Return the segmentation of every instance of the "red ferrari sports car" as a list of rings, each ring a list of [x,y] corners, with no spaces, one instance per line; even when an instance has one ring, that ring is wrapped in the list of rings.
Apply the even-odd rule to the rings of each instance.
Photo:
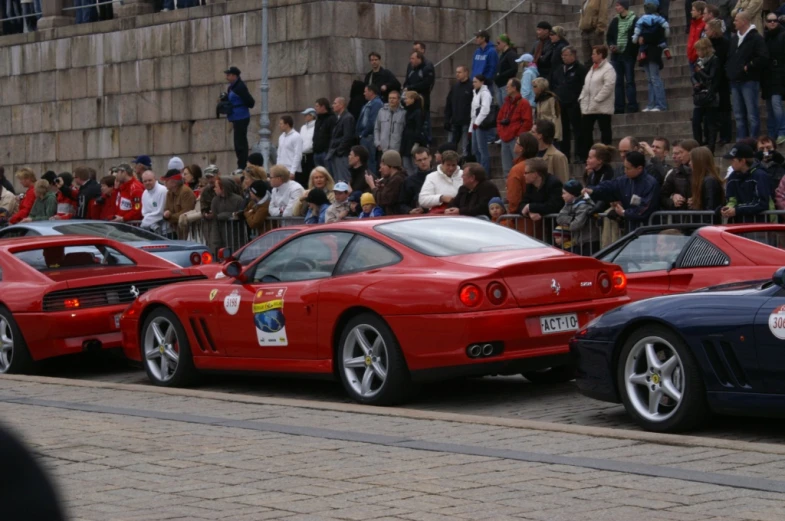
[[[404,400],[413,388],[411,382],[462,375],[523,374],[532,380],[570,379],[568,341],[575,331],[606,311],[627,302],[624,274],[614,265],[566,253],[512,230],[476,218],[430,217],[351,221],[302,229],[246,267],[235,261],[224,268],[225,278],[158,288],[140,297],[120,318],[126,356],[142,362],[152,383],[174,387],[190,382],[198,370],[234,370],[335,375],[357,402],[390,405]]]
[[[3,241],[0,245],[0,373],[30,372],[37,360],[92,349],[121,348],[120,315],[135,298],[153,288],[172,283],[206,278],[192,268],[182,268],[171,262],[138,249],[109,239],[73,236],[51,236]]]
[[[644,227],[636,230],[600,252],[595,257],[606,262],[619,264],[627,276],[629,296],[633,301],[663,295],[686,292],[711,286],[750,280],[770,280],[774,272],[785,264],[785,225],[767,224],[741,224],[721,226],[712,226],[695,224]]]

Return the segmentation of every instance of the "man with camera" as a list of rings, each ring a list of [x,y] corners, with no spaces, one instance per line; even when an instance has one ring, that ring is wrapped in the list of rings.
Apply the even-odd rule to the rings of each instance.
[[[506,96],[497,116],[497,134],[502,143],[502,162],[503,174],[506,178],[513,164],[515,142],[520,134],[530,131],[533,125],[532,108],[528,101],[521,96],[521,82],[516,78],[511,78],[506,85]]]
[[[241,71],[237,67],[233,66],[224,71],[229,85],[226,93],[222,93],[217,110],[218,114],[227,114],[227,120],[233,124],[234,144],[238,169],[244,169],[247,163],[249,148],[247,133],[250,120],[250,109],[254,107],[255,101],[244,82],[240,78]]]

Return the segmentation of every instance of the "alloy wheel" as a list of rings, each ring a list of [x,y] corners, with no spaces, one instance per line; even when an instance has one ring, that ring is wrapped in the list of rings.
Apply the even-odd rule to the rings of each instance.
[[[0,316],[0,373],[6,373],[9,369],[12,362],[14,347],[13,331],[12,331],[10,323],[4,318]]]
[[[648,336],[636,342],[626,359],[624,371],[624,382],[630,402],[640,416],[652,422],[666,421],[676,413],[683,401],[685,388],[684,367],[677,351],[671,343],[659,336]]]
[[[180,348],[174,325],[166,317],[156,317],[150,323],[145,333],[144,342],[144,350],[145,362],[151,374],[161,382],[167,382],[173,377],[178,367]]]
[[[383,387],[387,378],[388,365],[389,361],[387,347],[383,338],[379,331],[370,325],[362,324],[353,328],[348,334],[344,343],[342,355],[342,364],[346,379],[355,393],[364,398],[371,398],[378,394]]]

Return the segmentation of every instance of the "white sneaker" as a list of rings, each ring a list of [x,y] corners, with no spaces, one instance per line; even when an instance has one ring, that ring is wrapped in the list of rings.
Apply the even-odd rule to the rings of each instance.
[[[641,111],[644,112],[648,112],[652,110],[653,109],[647,108],[645,108]]]
[[[659,112],[662,110],[658,108],[653,108],[648,111],[650,112]]]

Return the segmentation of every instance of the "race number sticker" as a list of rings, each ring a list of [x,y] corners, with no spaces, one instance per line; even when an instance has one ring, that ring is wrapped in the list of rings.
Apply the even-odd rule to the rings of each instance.
[[[768,323],[770,331],[776,338],[785,340],[785,306],[781,306],[774,309],[770,315]]]
[[[260,346],[288,346],[288,341],[285,324],[284,307],[284,297],[286,292],[286,288],[270,288],[256,291],[252,308],[257,337]]]
[[[241,301],[241,297],[239,294],[238,290],[234,290],[231,294],[225,297],[224,302],[224,307],[226,311],[229,315],[236,315],[239,310]]]

